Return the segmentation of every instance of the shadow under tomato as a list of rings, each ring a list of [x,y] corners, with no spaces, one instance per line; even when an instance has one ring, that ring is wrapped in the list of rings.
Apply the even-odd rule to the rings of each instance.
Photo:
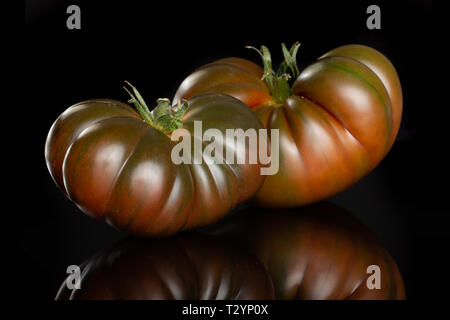
[[[371,231],[346,211],[332,204],[324,202],[301,208],[286,210],[269,210],[252,207],[246,208],[204,231],[226,241],[238,243],[259,259],[267,269],[272,279],[277,299],[361,299],[365,300],[406,299],[405,290],[401,274],[394,260]],[[379,288],[373,287],[376,283],[374,267],[379,267]]]
[[[139,300],[154,299],[160,300],[171,299],[211,300],[236,299],[281,299],[288,300],[347,299],[372,300],[405,299],[405,291],[401,274],[394,260],[371,231],[346,211],[329,203],[321,203],[291,210],[270,210],[246,206],[234,211],[217,224],[192,232],[182,233],[169,238],[145,239],[130,238],[120,242],[112,248],[99,253],[81,266],[81,290],[69,290],[65,280],[55,299],[135,299]],[[373,270],[373,266],[379,268],[379,273]]]
[[[164,300],[168,299],[213,300],[225,300],[273,299],[273,288],[271,280],[262,264],[254,257],[238,250],[209,236],[196,233],[183,233],[170,238],[145,240],[141,239],[127,239],[110,249],[99,253],[90,259],[81,266],[81,288],[77,290],[70,290],[67,286],[68,281],[64,281],[56,297],[59,300],[89,300],[93,299],[122,300]]]

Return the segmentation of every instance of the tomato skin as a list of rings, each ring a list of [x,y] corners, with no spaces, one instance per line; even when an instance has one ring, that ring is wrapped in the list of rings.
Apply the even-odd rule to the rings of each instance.
[[[269,272],[275,288],[276,299],[297,300],[328,300],[332,299],[379,300],[406,299],[402,276],[393,258],[369,229],[344,210],[328,203],[319,203],[313,205],[292,209],[275,209],[247,208],[208,228],[207,232],[226,241],[235,242],[256,256],[264,265]],[[369,289],[365,283],[372,272],[368,275],[367,268],[372,265],[379,265],[381,273],[381,289]]]
[[[244,59],[231,57],[219,60],[201,67],[185,79],[179,87],[173,99],[174,103],[183,98],[188,98],[208,92],[213,93],[221,93],[230,95],[240,100],[250,107],[253,107],[273,102],[266,84],[261,79],[263,75],[263,71],[261,67],[254,63]]]
[[[382,82],[386,89],[390,98],[392,107],[392,117],[391,146],[394,142],[400,126],[403,107],[403,98],[401,84],[397,73],[394,66],[392,64],[383,54],[372,48],[361,45],[348,45],[339,47],[330,51],[320,58],[335,56],[353,59],[365,65],[377,75]]]
[[[281,104],[276,103],[270,96],[267,86],[261,79],[263,74],[262,68],[251,62],[240,58],[227,58],[202,66],[184,80],[177,91],[174,100],[208,92],[219,92],[231,95],[242,101],[254,110],[266,128],[280,129],[280,170],[276,175],[268,176],[255,198],[256,203],[265,207],[286,208],[317,202],[344,190],[370,172],[388,152],[394,141],[400,125],[402,110],[402,94],[400,82],[395,69],[387,58],[374,49],[359,45],[347,45],[335,49],[325,54],[317,61],[303,70],[293,85],[293,95]]]
[[[170,235],[182,230],[208,224],[220,218],[239,203],[246,201],[259,189],[265,178],[260,173],[261,164],[216,164],[208,165],[204,160],[202,164],[174,164],[171,159],[171,151],[176,142],[172,142],[169,137],[145,123],[131,107],[118,101],[108,100],[90,100],[72,106],[59,117],[51,128],[47,139],[45,152],[48,169],[60,189],[88,215],[138,236]],[[240,128],[244,130],[250,128],[261,129],[262,125],[256,116],[238,100],[226,95],[206,94],[188,100],[189,107],[183,118],[184,128],[191,132],[193,140],[193,121],[202,121],[203,129],[215,128],[224,133],[226,129]]]
[[[56,297],[57,300],[193,300],[237,300],[274,299],[273,287],[270,277],[262,264],[254,257],[224,244],[205,235],[184,233],[170,238],[145,240],[129,239],[112,248],[94,256],[82,265],[81,289],[72,291],[67,288],[67,282],[64,281]]]

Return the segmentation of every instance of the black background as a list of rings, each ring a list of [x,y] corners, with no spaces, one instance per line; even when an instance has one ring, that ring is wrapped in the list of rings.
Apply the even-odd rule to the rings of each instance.
[[[69,264],[78,264],[99,250],[111,245],[125,235],[82,214],[57,188],[47,170],[44,157],[44,146],[47,133],[56,117],[72,104],[86,99],[106,97],[126,101],[127,97],[121,87],[125,79],[134,83],[149,103],[160,97],[172,97],[179,83],[196,67],[222,57],[237,56],[260,62],[255,52],[245,49],[245,44],[259,47],[262,43],[270,48],[275,63],[281,59],[280,43],[285,42],[289,46],[298,39],[302,44],[297,57],[301,69],[329,50],[343,44],[358,43],[372,46],[386,55],[397,69],[403,86],[404,110],[401,128],[397,140],[389,154],[373,172],[347,190],[329,200],[350,212],[374,231],[397,262],[404,277],[408,298],[420,297],[425,287],[439,281],[440,272],[429,273],[425,267],[436,262],[447,226],[443,223],[444,209],[430,176],[439,176],[443,171],[437,164],[431,165],[430,156],[439,157],[425,139],[431,123],[423,111],[434,106],[428,93],[432,91],[433,38],[431,1],[392,1],[388,3],[377,1],[339,4],[314,1],[255,2],[211,1],[204,3],[166,1],[158,4],[154,1],[130,2],[26,0],[25,5],[25,87],[23,97],[32,121],[27,126],[26,185],[27,195],[20,204],[21,212],[14,215],[20,219],[19,246],[16,270],[28,274],[31,266],[35,275],[32,282],[40,290],[24,290],[24,294],[35,299],[53,299]],[[366,26],[366,7],[377,3],[381,8],[382,30],[368,30]],[[66,25],[66,7],[77,3],[81,9],[81,30],[67,30]]]

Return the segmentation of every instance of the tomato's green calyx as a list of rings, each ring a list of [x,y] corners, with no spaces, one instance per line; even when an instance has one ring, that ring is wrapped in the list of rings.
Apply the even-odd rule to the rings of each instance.
[[[187,101],[183,99],[175,106],[172,106],[170,100],[166,98],[161,98],[157,100],[157,105],[151,112],[149,109],[144,100],[136,88],[127,81],[124,81],[129,88],[125,86],[123,87],[130,96],[128,103],[133,103],[143,120],[154,128],[162,132],[167,135],[171,134],[175,130],[183,126],[182,119],[187,109],[188,105]]]
[[[284,43],[282,43],[282,50],[284,59],[276,72],[273,70],[271,56],[270,52],[266,46],[261,46],[260,50],[251,46],[246,46],[246,48],[252,49],[258,52],[263,61],[264,70],[263,79],[266,83],[272,96],[276,102],[282,104],[292,93],[292,87],[293,83],[297,78],[299,74],[299,69],[297,65],[296,59],[297,51],[301,44],[297,42],[292,45],[290,50],[287,49]]]

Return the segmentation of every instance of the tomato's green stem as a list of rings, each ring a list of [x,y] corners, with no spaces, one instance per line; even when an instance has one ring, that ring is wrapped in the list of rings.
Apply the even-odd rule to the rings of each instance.
[[[251,46],[246,46],[246,48],[255,50],[262,57],[264,69],[263,79],[266,83],[272,96],[277,103],[283,103],[292,93],[292,87],[293,83],[297,78],[299,74],[299,69],[297,65],[296,59],[297,51],[301,44],[297,42],[292,45],[290,50],[287,49],[284,43],[282,43],[282,50],[284,59],[276,72],[273,70],[271,56],[269,49],[265,46],[261,46],[261,49],[259,50]]]
[[[122,88],[131,96],[127,103],[133,103],[143,120],[154,128],[168,135],[183,125],[182,118],[187,110],[188,104],[186,100],[179,101],[176,106],[172,107],[169,99],[165,98],[161,98],[157,100],[157,105],[151,112],[149,109],[144,100],[136,88],[132,84],[127,81],[124,82],[129,88],[125,86]]]

